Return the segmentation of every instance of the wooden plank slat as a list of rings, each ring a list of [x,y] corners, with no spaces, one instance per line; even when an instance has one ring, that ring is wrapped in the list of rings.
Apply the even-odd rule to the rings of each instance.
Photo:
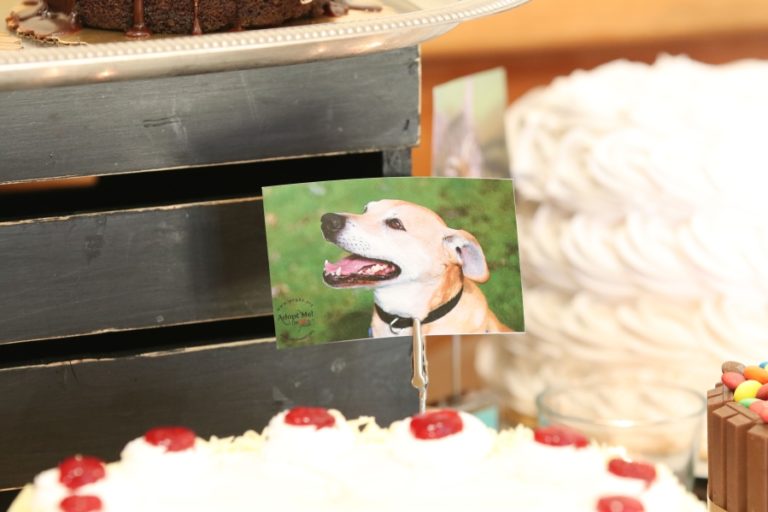
[[[0,128],[0,153],[3,157],[0,183],[78,176],[115,174],[140,171],[312,155],[409,147],[417,143],[419,119],[419,86],[420,62],[417,47],[360,57],[267,68],[139,81],[103,83],[49,89],[0,92],[0,109],[4,114]]]
[[[98,213],[0,223],[0,333],[0,344],[30,340],[248,317],[269,316],[272,312],[262,206],[259,198],[246,196],[260,191],[249,182],[243,182],[242,199],[181,204],[174,206],[107,211]],[[311,168],[335,165],[326,175],[350,177],[349,170],[362,176],[405,175],[410,174],[410,149],[384,150],[374,164],[355,156],[290,161],[297,167]],[[171,173],[119,177],[123,185],[98,188],[98,202],[127,190],[135,195],[143,193],[139,189],[186,187],[194,191],[201,187],[200,180],[164,180]],[[227,181],[223,175],[211,174],[213,194],[224,193],[234,185],[217,186]],[[74,203],[85,207],[93,198],[83,193]],[[292,169],[290,179],[301,179],[301,174]],[[46,204],[56,198],[46,196]],[[153,192],[143,200],[154,199]],[[198,170],[198,175],[209,171]]]
[[[120,211],[0,224],[0,344],[12,342],[252,316],[269,316],[272,311],[262,204],[257,198]]]
[[[164,424],[187,425],[202,436],[239,434],[248,429],[261,429],[273,414],[292,405],[305,404],[338,408],[348,417],[374,414],[382,425],[414,413],[419,408],[416,392],[410,386],[410,338],[393,338],[347,342],[307,348],[277,351],[273,342],[254,341],[105,360],[68,361],[51,365],[0,369],[0,489],[17,487],[31,480],[36,473],[54,465],[64,457],[76,453],[92,454],[114,461],[125,443],[153,426]]]

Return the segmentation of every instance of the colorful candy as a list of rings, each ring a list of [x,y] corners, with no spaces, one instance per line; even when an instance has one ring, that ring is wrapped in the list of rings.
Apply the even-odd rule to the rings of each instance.
[[[751,408],[749,407],[755,402],[761,401],[756,398],[745,398],[738,402],[742,405],[747,408]]]
[[[768,361],[764,361],[757,365],[746,366],[736,361],[728,361],[722,364],[722,372],[721,380],[724,386],[733,391],[733,400],[737,402],[759,416],[764,422],[768,424]]]
[[[727,372],[722,374],[721,379],[722,383],[726,386],[731,390],[734,390],[747,379],[740,373],[734,372]]]
[[[763,384],[768,383],[768,370],[764,369],[759,366],[749,366],[745,368],[743,373],[744,377],[748,380],[755,380]]]
[[[744,364],[734,361],[728,361],[723,363],[721,368],[723,373],[732,372],[742,374],[745,368]]]
[[[748,407],[754,413],[759,415],[761,410],[765,408],[768,404],[764,401],[755,399]]]
[[[737,387],[734,392],[734,401],[740,402],[742,400],[748,398],[755,398],[759,389],[760,389],[762,385],[760,382],[753,380],[746,380]]]

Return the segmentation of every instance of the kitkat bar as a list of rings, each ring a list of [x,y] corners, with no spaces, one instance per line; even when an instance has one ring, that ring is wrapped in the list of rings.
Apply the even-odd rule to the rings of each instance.
[[[720,437],[722,431],[715,425],[716,419],[714,411],[722,407],[726,402],[723,391],[728,389],[721,384],[717,384],[717,386],[707,392],[707,435],[708,455],[708,475],[714,475],[717,470],[715,466],[719,464],[718,453],[717,456],[715,448],[722,440]],[[709,499],[713,501],[713,486],[711,476],[708,492]]]
[[[727,479],[726,456],[726,429],[725,425],[728,419],[737,413],[732,407],[722,406],[708,414],[709,440],[708,448],[709,482],[709,498],[715,505],[726,508],[726,483]]]
[[[752,427],[747,433],[746,449],[747,485],[746,508],[747,512],[768,512],[768,425],[762,423]]]
[[[765,386],[767,362],[757,367],[747,367],[732,360],[723,364],[721,383],[707,392],[707,410],[709,482],[709,512],[768,512],[768,430],[765,395],[760,392],[761,385]]]
[[[726,406],[735,412],[725,420],[725,462],[727,478],[726,483],[726,499],[725,508],[730,512],[747,512],[747,432],[754,426],[762,423],[759,417],[754,413],[737,402],[730,402]]]
[[[733,392],[721,383],[718,383],[715,387],[707,392],[707,397],[708,411],[710,412],[729,402],[733,401]]]

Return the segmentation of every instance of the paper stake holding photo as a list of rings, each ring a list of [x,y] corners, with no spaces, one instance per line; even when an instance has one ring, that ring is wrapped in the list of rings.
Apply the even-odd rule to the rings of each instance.
[[[483,180],[436,178],[381,178],[266,187],[264,200],[267,219],[275,219],[267,234],[278,346],[296,346],[369,337],[410,336],[414,319],[420,319],[424,335],[507,332],[522,329],[522,310],[512,185],[509,180]],[[284,223],[292,229],[278,229]]]

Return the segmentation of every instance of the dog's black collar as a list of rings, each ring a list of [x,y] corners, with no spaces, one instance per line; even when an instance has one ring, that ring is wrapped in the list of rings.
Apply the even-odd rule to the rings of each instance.
[[[376,312],[380,319],[388,324],[391,329],[401,329],[408,328],[413,326],[413,318],[402,317],[397,315],[391,314],[383,310],[378,304],[374,304]],[[450,300],[432,311],[421,321],[422,325],[433,322],[441,318],[447,314],[457,305],[463,294],[463,285],[456,295]]]

